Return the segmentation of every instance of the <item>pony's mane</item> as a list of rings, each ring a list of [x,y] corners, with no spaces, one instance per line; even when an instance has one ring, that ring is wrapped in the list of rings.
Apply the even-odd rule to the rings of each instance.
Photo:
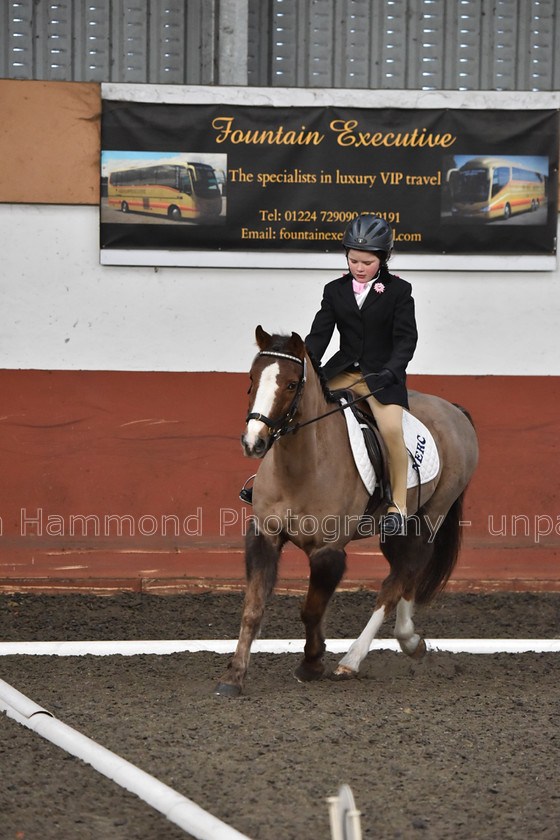
[[[310,360],[315,373],[319,380],[323,395],[328,403],[338,403],[338,401],[328,387],[326,379],[322,371],[319,363],[310,351],[306,349]],[[286,346],[292,336],[276,334],[271,337],[271,343],[268,349],[277,352],[290,352]]]

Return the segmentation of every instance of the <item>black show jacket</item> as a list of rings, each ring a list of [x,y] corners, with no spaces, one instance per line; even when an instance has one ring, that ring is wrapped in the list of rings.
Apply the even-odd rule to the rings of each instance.
[[[307,348],[320,363],[336,327],[340,337],[339,349],[325,364],[322,369],[328,381],[339,373],[357,365],[363,374],[376,373],[385,368],[393,373],[397,381],[376,394],[376,399],[385,404],[396,404],[408,407],[406,384],[406,368],[414,353],[417,342],[417,332],[411,284],[383,268],[375,279],[361,309],[357,305],[352,285],[352,274],[347,274],[325,285],[321,306],[315,317],[309,334],[305,340]]]

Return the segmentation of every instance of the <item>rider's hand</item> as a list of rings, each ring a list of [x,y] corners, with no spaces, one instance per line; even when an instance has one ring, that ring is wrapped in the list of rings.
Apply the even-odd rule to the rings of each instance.
[[[366,378],[366,382],[369,388],[372,392],[386,387],[395,383],[396,379],[395,375],[388,369],[382,369],[378,374],[369,374]]]

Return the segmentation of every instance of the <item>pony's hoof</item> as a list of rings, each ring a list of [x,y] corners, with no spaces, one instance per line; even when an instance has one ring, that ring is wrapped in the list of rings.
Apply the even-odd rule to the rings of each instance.
[[[239,697],[241,693],[241,687],[230,683],[221,682],[217,684],[213,694],[216,696]]]
[[[332,674],[332,679],[337,681],[349,680],[357,677],[357,672],[344,665],[339,665],[336,669]]]
[[[322,678],[324,671],[324,667],[316,668],[311,668],[301,663],[294,671],[294,678],[299,682],[304,683],[318,680]]]
[[[423,659],[427,652],[427,649],[425,641],[423,638],[420,638],[419,642],[415,650],[410,654],[409,653],[410,658],[415,660],[419,660]]]

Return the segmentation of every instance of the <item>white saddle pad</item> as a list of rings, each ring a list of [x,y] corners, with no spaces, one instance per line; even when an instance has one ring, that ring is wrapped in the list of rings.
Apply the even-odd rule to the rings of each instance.
[[[405,444],[409,454],[409,459],[407,479],[407,487],[410,488],[418,485],[418,472],[414,464],[419,468],[421,484],[427,483],[439,473],[440,461],[439,456],[435,442],[431,433],[423,423],[407,411],[403,409],[403,433]],[[349,438],[357,469],[369,494],[373,495],[376,485],[376,476],[367,452],[361,425],[351,410],[343,411],[347,426]],[[346,404],[346,400],[342,397],[341,404]]]
[[[414,468],[415,463],[419,468],[421,484],[425,484],[436,477],[440,468],[440,459],[436,444],[430,431],[420,420],[407,411],[403,409],[403,432],[405,443],[409,456],[407,483],[408,488],[418,485],[418,471]]]

